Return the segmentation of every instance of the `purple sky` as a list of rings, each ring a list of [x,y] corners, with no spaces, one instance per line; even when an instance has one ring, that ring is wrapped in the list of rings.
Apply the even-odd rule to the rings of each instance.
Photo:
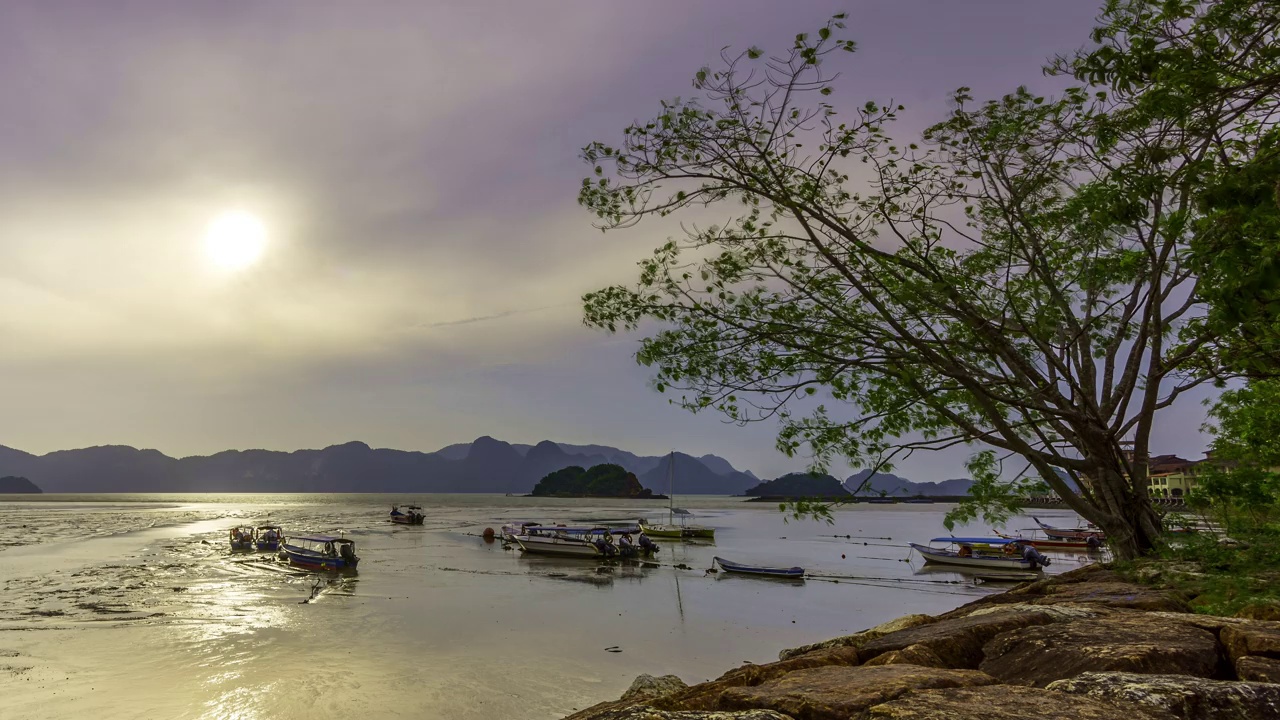
[[[135,2],[6,2],[0,11],[0,402],[0,443],[34,452],[109,443],[153,447],[177,455],[250,447],[292,449],[360,439],[376,446],[429,450],[485,434],[520,443],[543,439],[616,445],[636,452],[714,452],[766,476],[799,467],[772,450],[774,426],[739,428],[670,407],[631,358],[637,340],[582,328],[578,299],[584,291],[632,279],[635,262],[665,239],[667,228],[646,226],[602,236],[576,203],[580,147],[592,140],[616,141],[627,123],[656,114],[660,98],[690,94],[689,78],[725,45],[780,49],[843,9],[860,52],[842,60],[844,102],[892,99],[909,107],[896,132],[905,137],[943,116],[950,89],[969,84],[981,99],[1024,85],[1050,87],[1039,71],[1043,58],[1083,43],[1096,10],[1091,2],[773,2],[733,0],[617,2]],[[264,261],[240,273],[214,272],[202,251],[203,228],[220,212],[240,208],[262,217],[270,235]],[[1202,447],[1200,395],[1164,414],[1155,451],[1196,455]],[[960,476],[963,452],[914,459],[899,470],[921,481]]]

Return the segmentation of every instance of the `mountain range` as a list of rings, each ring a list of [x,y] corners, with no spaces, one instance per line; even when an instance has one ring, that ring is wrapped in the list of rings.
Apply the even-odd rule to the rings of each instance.
[[[676,493],[738,495],[759,481],[753,474],[735,469],[727,460],[713,455],[693,456],[677,452],[669,456],[641,456],[612,447],[596,445],[575,445],[544,441],[535,445],[511,444],[484,435],[469,444],[452,445],[431,453],[372,448],[363,442],[351,442],[316,450],[279,451],[259,450],[228,450],[211,455],[174,458],[154,450],[115,445],[58,451],[39,456],[0,445],[0,475],[25,476],[46,492],[61,493],[165,492],[355,492],[388,493],[447,492],[529,493],[541,477],[566,467],[614,463],[635,474],[644,486],[659,494],[669,492],[668,470],[672,468]]]

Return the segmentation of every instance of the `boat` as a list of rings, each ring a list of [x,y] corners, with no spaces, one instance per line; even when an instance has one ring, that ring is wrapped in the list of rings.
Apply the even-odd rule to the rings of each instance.
[[[726,572],[752,575],[798,579],[803,579],[805,574],[804,568],[800,567],[785,568],[749,565],[729,561],[715,556],[712,560]]]
[[[280,542],[283,537],[282,527],[274,525],[261,525],[256,528],[254,535],[254,543],[257,550],[262,551],[275,551],[279,549]]]
[[[714,540],[715,529],[707,526],[687,524],[687,520],[694,515],[686,509],[674,507],[674,451],[669,455],[668,470],[669,489],[668,494],[669,505],[668,520],[667,524],[648,524],[642,519],[639,524],[639,529],[647,535],[657,538],[670,539],[697,538],[710,539]],[[679,518],[678,525],[675,518]]]
[[[320,535],[313,536],[291,536],[286,538],[283,544],[283,549],[290,563],[310,570],[355,570],[360,560],[355,552],[355,542],[349,539]]]
[[[1064,540],[1087,541],[1089,537],[1095,537],[1101,540],[1105,540],[1105,533],[1099,529],[1090,527],[1069,529],[1065,528],[1058,528],[1045,524],[1033,515],[1033,519],[1050,540]]]
[[[1064,540],[1029,537],[1021,535],[1009,535],[992,530],[994,534],[1003,539],[1014,541],[1033,546],[1039,550],[1075,550],[1086,551],[1093,549],[1087,540]]]
[[[390,515],[391,522],[396,524],[413,525],[423,525],[426,516],[422,513],[422,508],[415,505],[410,505],[406,507],[407,512],[402,512],[399,506],[393,506]]]
[[[1042,578],[1041,574],[1034,572],[1024,572],[1011,571],[1007,572],[981,572],[969,574],[976,580],[991,583],[1004,582],[1017,583],[1034,581]]]
[[[550,526],[533,526],[525,528],[525,532],[514,536],[514,540],[525,553],[594,558],[600,558],[617,554],[617,549],[612,542],[612,534],[608,528],[592,528],[584,533],[577,528],[573,529]]]
[[[1003,546],[1016,541],[994,538],[962,538],[946,537],[931,539],[931,543],[946,543],[958,545],[962,551],[935,548],[915,543],[907,543],[924,558],[925,562],[969,567],[988,568],[996,568],[1010,570],[1033,570],[1032,563],[1021,558],[1004,555],[1002,550]],[[1002,549],[997,553],[986,552],[986,547]]]
[[[233,550],[249,550],[253,549],[254,537],[254,528],[250,526],[238,526],[230,529],[229,536],[230,545]]]

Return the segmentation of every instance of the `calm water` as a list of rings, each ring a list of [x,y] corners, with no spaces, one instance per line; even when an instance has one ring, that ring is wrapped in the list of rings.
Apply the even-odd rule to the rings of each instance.
[[[477,537],[482,530],[512,519],[582,522],[627,521],[666,509],[664,504],[465,495],[384,496],[376,495],[70,495],[0,501],[0,718],[323,718],[375,713],[383,717],[554,718],[621,693],[638,673],[675,673],[690,683],[711,678],[743,662],[771,662],[780,649],[859,630],[910,612],[942,613],[988,591],[910,557],[904,542],[942,535],[945,505],[856,506],[837,512],[835,525],[783,520],[775,505],[746,503],[737,498],[679,498],[718,532],[714,544],[667,543],[652,566],[531,557]],[[333,579],[291,572],[268,554],[231,554],[225,532],[235,524],[279,523],[289,532],[343,533],[359,543],[359,576]],[[705,574],[715,555],[746,562],[803,567],[830,578],[793,582]],[[391,502],[421,504],[429,515],[425,527],[394,527],[385,520]],[[1088,559],[1062,554],[1052,570],[1069,570]],[[1040,514],[1073,525],[1071,513],[1047,511]]]

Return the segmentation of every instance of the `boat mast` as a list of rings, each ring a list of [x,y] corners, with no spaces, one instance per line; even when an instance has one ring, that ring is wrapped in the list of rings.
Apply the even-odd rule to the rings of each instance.
[[[674,525],[673,505],[674,501],[674,450],[671,450],[669,457],[668,473],[669,487],[669,514],[668,525]]]

